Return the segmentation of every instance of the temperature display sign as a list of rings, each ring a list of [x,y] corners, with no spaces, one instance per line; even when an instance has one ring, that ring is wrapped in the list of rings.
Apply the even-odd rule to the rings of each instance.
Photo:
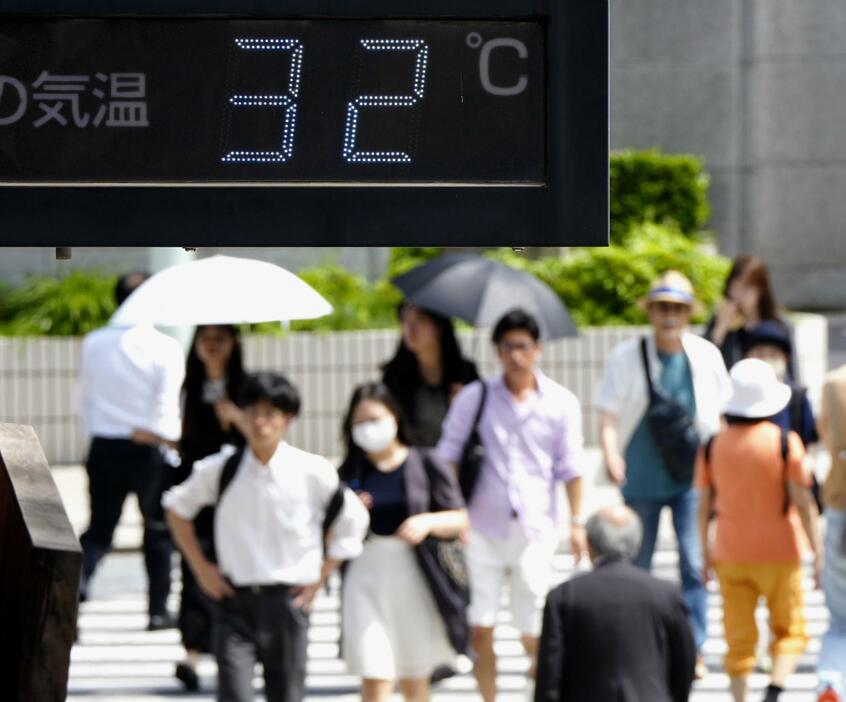
[[[340,183],[353,182],[516,183],[542,185],[545,181],[546,112],[545,31],[540,22],[310,20],[40,19],[0,23],[0,180],[54,182],[187,182]]]
[[[564,246],[607,245],[609,121],[607,0],[119,0],[0,0],[0,246]]]

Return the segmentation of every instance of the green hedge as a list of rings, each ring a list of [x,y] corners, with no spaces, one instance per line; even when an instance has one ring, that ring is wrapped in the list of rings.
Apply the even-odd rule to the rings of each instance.
[[[694,156],[685,154],[664,154],[656,150],[634,151],[613,152],[610,161],[610,215],[612,242],[623,243],[632,226],[645,221],[652,221],[677,227],[684,235],[695,236],[704,228],[711,214],[708,199],[709,177],[704,170],[702,160]]]
[[[650,281],[661,272],[670,268],[680,270],[692,280],[699,298],[709,309],[717,302],[730,264],[728,260],[711,252],[705,239],[693,239],[682,234],[677,227],[647,222],[630,228],[626,234],[627,246],[573,249],[564,257],[530,259],[507,248],[491,250],[486,255],[533,274],[546,283],[562,298],[579,326],[637,324],[645,321],[645,315],[633,303],[646,293]],[[112,297],[114,278],[76,271],[61,281],[50,278],[31,278],[20,288],[0,294],[0,335],[79,335],[105,324],[113,310]],[[396,327],[396,308],[401,299],[399,291],[384,278],[371,283],[335,264],[299,271],[302,277],[336,307],[332,314],[319,319],[292,322],[291,329],[297,331],[326,331]],[[282,333],[278,324],[263,324],[252,327],[255,332]],[[400,261],[409,259],[401,254]]]
[[[78,336],[104,325],[115,309],[114,292],[117,277],[90,271],[75,271],[60,279],[46,276],[30,276],[20,287],[0,289],[0,334],[14,336],[52,335],[59,336]]]
[[[495,253],[497,259],[532,273],[551,287],[565,303],[578,326],[594,326],[640,324],[646,321],[645,313],[634,303],[648,292],[650,282],[662,272],[672,269],[679,270],[691,279],[698,299],[703,303],[703,313],[693,321],[702,321],[705,311],[713,307],[719,299],[730,265],[729,260],[712,252],[706,238],[696,240],[683,235],[676,227],[647,222],[630,228],[626,234],[627,246],[575,249],[563,258],[524,259],[506,248]]]
[[[646,315],[633,303],[647,293],[650,282],[662,272],[671,269],[679,270],[690,278],[705,313],[718,302],[730,265],[730,260],[713,252],[710,242],[704,235],[696,238],[684,235],[677,226],[645,222],[631,227],[625,232],[626,246],[572,249],[567,256],[530,259],[508,248],[489,250],[486,255],[532,274],[546,283],[562,298],[578,326],[624,325],[645,323]],[[294,329],[314,329],[386,328],[396,326],[395,307],[401,298],[398,292],[384,279],[371,284],[333,265],[300,273],[304,278],[336,306],[335,314],[322,319],[291,324]],[[440,250],[398,249],[393,251],[392,268],[399,273],[438,254]],[[702,314],[694,321],[704,321]]]
[[[353,274],[336,264],[300,270],[297,275],[323,295],[334,307],[333,313],[320,319],[295,321],[291,323],[291,329],[296,331],[331,330],[346,330],[390,327],[395,325],[397,320],[397,307],[402,298],[400,292],[384,278],[373,283],[368,283],[364,277]]]

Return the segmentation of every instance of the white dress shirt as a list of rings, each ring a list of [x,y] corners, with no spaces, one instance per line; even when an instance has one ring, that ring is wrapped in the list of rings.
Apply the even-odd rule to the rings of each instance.
[[[613,349],[606,362],[602,379],[597,387],[594,402],[599,409],[616,415],[620,449],[623,454],[646,411],[649,403],[649,396],[641,352],[641,336],[620,343]],[[682,338],[683,349],[688,359],[691,371],[696,408],[695,423],[698,433],[703,440],[719,431],[721,414],[731,393],[731,383],[721,354],[718,348],[702,337],[686,332]],[[647,349],[653,383],[658,386],[662,367],[656,348],[654,335],[650,333],[647,337]]]
[[[220,570],[236,585],[282,584],[299,585],[314,583],[319,579],[323,556],[323,540],[322,525],[326,509],[339,484],[338,471],[326,460],[282,442],[267,464],[262,464],[249,448],[245,451],[237,472],[218,503],[220,476],[226,461],[237,449],[227,445],[218,453],[195,463],[189,479],[165,493],[162,504],[184,519],[193,519],[202,507],[217,504],[215,515],[215,544]],[[369,524],[369,514],[357,496],[346,489],[344,505],[332,527],[332,539],[327,548],[327,558],[343,560],[359,556]]]
[[[87,334],[82,345],[77,390],[78,412],[87,435],[108,438],[129,438],[135,429],[148,430],[171,441],[179,439],[181,432],[180,407],[180,393],[185,371],[185,358],[180,344],[174,339],[148,325],[129,327],[105,327]]]

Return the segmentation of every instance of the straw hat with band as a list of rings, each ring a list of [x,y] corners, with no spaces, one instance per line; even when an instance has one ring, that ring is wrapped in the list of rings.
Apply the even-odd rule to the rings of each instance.
[[[701,304],[695,298],[692,285],[688,278],[678,271],[671,270],[664,273],[652,281],[649,291],[646,296],[637,301],[638,306],[642,309],[646,309],[651,302],[667,302],[687,305],[694,314],[701,311]]]

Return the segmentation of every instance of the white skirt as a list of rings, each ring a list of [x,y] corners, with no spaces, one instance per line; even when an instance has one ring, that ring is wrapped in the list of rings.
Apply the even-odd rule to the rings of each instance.
[[[349,564],[344,577],[342,607],[342,650],[349,672],[363,678],[391,680],[410,678],[428,678],[437,666],[454,664],[456,655],[448,640],[446,629],[411,547],[397,537],[370,535],[364,545],[363,553]]]

